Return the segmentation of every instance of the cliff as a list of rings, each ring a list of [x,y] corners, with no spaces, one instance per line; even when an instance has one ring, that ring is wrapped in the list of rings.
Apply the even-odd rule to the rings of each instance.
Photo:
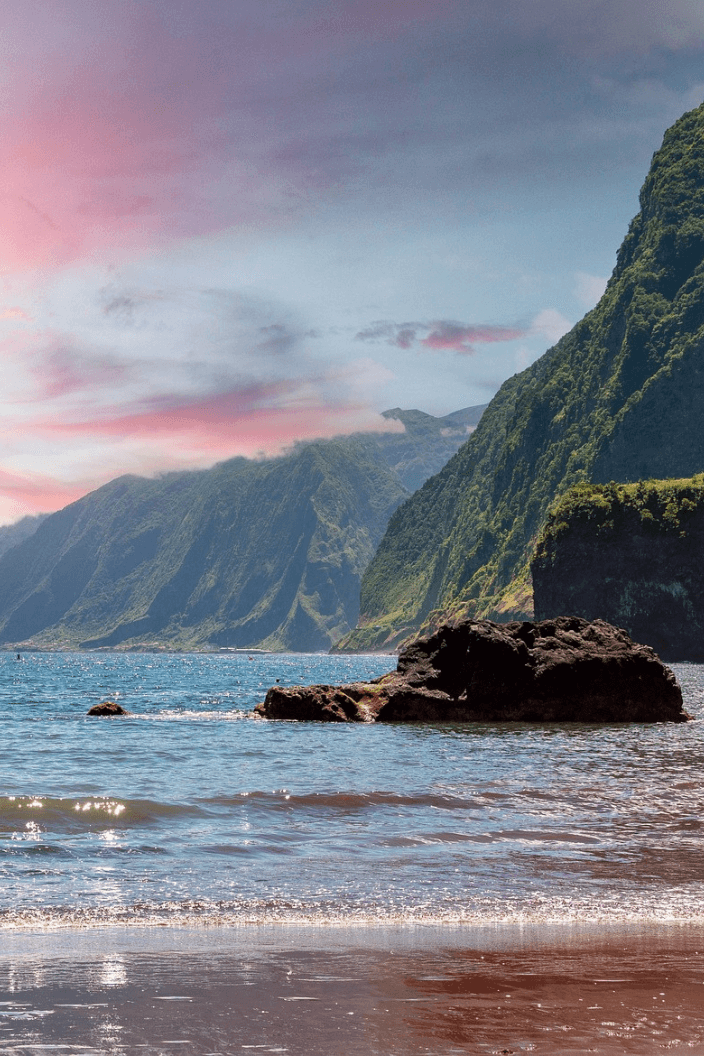
[[[567,613],[591,619],[602,618],[626,629],[635,640],[650,644],[663,659],[703,661],[704,653],[704,473],[690,479],[640,482],[632,485],[581,485],[569,491],[553,509],[540,539],[532,566],[536,615],[539,620]]]
[[[646,477],[687,477],[704,469],[704,433],[699,424],[704,397],[704,106],[682,117],[666,134],[640,194],[640,208],[618,253],[615,269],[600,303],[534,365],[505,382],[488,407],[475,433],[442,470],[397,510],[362,581],[359,628],[340,643],[342,649],[386,648],[456,617],[531,618],[533,611],[529,562],[553,501],[578,482],[634,481]]]

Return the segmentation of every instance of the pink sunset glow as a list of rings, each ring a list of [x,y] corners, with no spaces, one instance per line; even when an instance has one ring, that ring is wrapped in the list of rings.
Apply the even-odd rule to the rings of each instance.
[[[4,0],[2,52],[3,119],[0,125],[0,358],[4,366],[0,428],[0,525],[26,512],[51,510],[117,475],[204,466],[231,456],[281,452],[297,440],[392,427],[379,413],[396,405],[441,414],[489,400],[502,380],[543,353],[597,298],[637,202],[637,188],[664,128],[701,96],[695,54],[704,36],[704,13],[686,0],[642,0],[628,19],[629,0],[585,10],[558,0],[507,0],[502,7],[485,0],[182,0]]]
[[[6,270],[61,267],[71,262],[147,249],[173,239],[211,233],[234,224],[278,224],[306,194],[280,148],[283,129],[293,158],[302,115],[283,89],[265,101],[267,79],[293,77],[340,60],[364,39],[380,44],[423,22],[437,22],[456,14],[455,2],[381,0],[373,5],[354,0],[287,12],[266,3],[241,15],[247,29],[225,7],[195,2],[171,13],[149,3],[73,0],[65,9],[28,0],[17,28],[21,43],[34,57],[29,71],[19,49],[10,57],[4,119],[0,131],[0,215],[3,233],[0,261]],[[267,20],[269,5],[276,14]]]
[[[257,385],[251,389],[228,392],[207,398],[185,401],[162,397],[147,409],[111,418],[106,409],[97,418],[81,421],[55,420],[33,421],[31,427],[35,432],[76,437],[128,438],[132,441],[152,442],[170,452],[175,447],[219,456],[234,452],[248,455],[277,454],[297,440],[336,436],[356,431],[399,431],[401,426],[372,412],[363,404],[328,402],[302,387],[297,393],[281,382],[267,387]],[[167,456],[163,463],[170,464]]]
[[[51,476],[31,473],[24,475],[8,472],[0,467],[0,492],[5,498],[9,509],[18,516],[43,512],[53,509],[58,509],[78,499],[88,491],[100,484],[100,479],[86,479],[70,484]]]
[[[467,324],[454,321],[441,320],[429,323],[413,322],[402,323],[378,322],[373,324],[356,334],[356,339],[366,341],[382,341],[402,349],[410,349],[416,346],[434,351],[450,351],[463,355],[473,355],[477,350],[476,345],[510,342],[526,336],[530,332],[528,327],[479,324]]]

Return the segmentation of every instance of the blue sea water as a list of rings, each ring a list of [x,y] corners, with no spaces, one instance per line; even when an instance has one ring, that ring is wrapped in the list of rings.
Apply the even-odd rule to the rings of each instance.
[[[391,656],[63,653],[0,654],[0,928],[121,923],[187,925],[294,922],[684,921],[704,920],[704,722],[704,666],[675,665],[693,722],[680,725],[549,726],[536,724],[360,725],[267,722],[251,714],[271,684],[335,683],[375,677],[396,665]],[[88,719],[87,708],[103,699],[116,699],[132,713],[125,719]]]

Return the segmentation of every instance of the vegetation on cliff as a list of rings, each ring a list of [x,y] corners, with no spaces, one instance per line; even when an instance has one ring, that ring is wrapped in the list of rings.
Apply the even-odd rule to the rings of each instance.
[[[654,647],[660,655],[669,660],[704,660],[704,565],[704,473],[688,479],[648,480],[634,484],[578,485],[566,493],[552,509],[537,546],[532,566],[536,614],[542,619],[568,613],[591,619],[601,617],[626,628],[633,637]]]
[[[640,194],[640,208],[618,253],[616,266],[600,303],[533,366],[506,382],[488,407],[477,430],[443,470],[397,510],[362,583],[359,628],[341,643],[342,649],[388,648],[421,629],[428,630],[451,617],[531,618],[532,594],[529,562],[553,500],[578,482],[632,481],[652,477],[690,476],[704,469],[704,430],[699,428],[704,384],[704,105],[682,117],[666,134]]]
[[[578,527],[582,527],[593,537],[595,546],[618,530],[626,522],[644,532],[650,532],[654,537],[675,535],[679,538],[688,538],[695,523],[695,515],[704,508],[704,472],[690,478],[640,481],[634,484],[619,484],[613,481],[605,485],[585,483],[574,486],[553,505],[536,546],[533,567],[548,562],[565,540]]]

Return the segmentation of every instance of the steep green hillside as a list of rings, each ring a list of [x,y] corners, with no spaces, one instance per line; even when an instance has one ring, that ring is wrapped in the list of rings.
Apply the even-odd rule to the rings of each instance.
[[[406,493],[390,472],[358,449],[351,458],[350,443],[310,444],[291,457],[258,463],[238,458],[202,473],[174,474],[155,481],[122,477],[47,519],[33,536],[0,559],[0,595],[3,601],[0,641],[97,647],[131,643],[165,643],[188,648],[198,645],[313,649],[325,649],[354,623],[357,613],[359,580],[393,509]]]
[[[387,414],[404,422],[406,431],[304,444],[287,457],[257,462],[238,458],[203,472],[171,474],[153,481],[129,476],[118,479],[44,520],[34,534],[0,558],[0,643],[102,647],[158,643],[178,647],[256,647],[298,650],[326,649],[357,622],[360,579],[394,509],[409,493],[401,480],[413,478],[427,462],[434,471],[458,448],[482,409],[469,409],[444,419],[398,409]]]
[[[635,640],[652,645],[664,659],[702,661],[704,652],[704,473],[689,479],[642,481],[636,484],[578,485],[568,491],[553,507],[540,538],[532,564],[536,618],[540,620],[567,613],[593,619],[598,617],[625,628]]]
[[[704,469],[704,431],[700,426],[704,390],[704,106],[684,115],[666,134],[639,196],[641,207],[618,254],[616,267],[600,304],[534,365],[505,383],[487,409],[475,433],[451,461],[396,512],[362,583],[360,628],[341,643],[343,649],[385,648],[419,629],[459,614],[506,618],[529,616],[533,610],[529,560],[551,503],[570,486],[581,481],[630,481],[645,477],[688,476]]]

